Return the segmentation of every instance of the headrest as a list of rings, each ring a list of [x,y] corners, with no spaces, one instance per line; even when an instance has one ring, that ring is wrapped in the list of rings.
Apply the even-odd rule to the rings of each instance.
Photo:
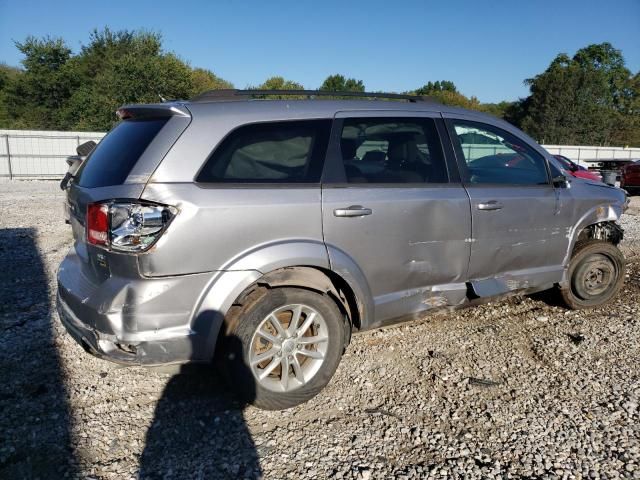
[[[357,147],[358,149],[357,141],[354,139],[349,139],[343,138],[340,143],[341,147],[342,157],[344,160],[348,160],[352,159],[356,157]]]

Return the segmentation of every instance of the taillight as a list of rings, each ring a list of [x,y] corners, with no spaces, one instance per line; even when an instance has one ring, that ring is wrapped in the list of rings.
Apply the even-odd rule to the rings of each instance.
[[[141,252],[150,247],[161,235],[177,212],[175,208],[169,206],[137,203],[131,202],[114,202],[106,203],[89,204],[87,211],[87,242],[96,245],[102,245],[116,251],[133,252]]]
[[[108,213],[109,207],[105,204],[89,204],[87,211],[87,219],[86,223],[87,239],[89,243],[96,245],[108,245],[108,234],[109,224]]]

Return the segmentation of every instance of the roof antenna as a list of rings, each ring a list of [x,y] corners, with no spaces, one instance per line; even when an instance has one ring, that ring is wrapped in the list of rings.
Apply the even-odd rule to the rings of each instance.
[[[168,100],[161,95],[162,94],[157,93],[157,94],[160,99],[162,103],[166,103],[167,101]]]

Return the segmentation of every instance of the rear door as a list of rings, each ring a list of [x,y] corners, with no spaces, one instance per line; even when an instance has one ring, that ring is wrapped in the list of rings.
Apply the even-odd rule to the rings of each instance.
[[[437,306],[459,303],[464,297],[470,247],[468,241],[471,231],[469,200],[457,174],[450,150],[444,150],[440,135],[446,133],[439,113],[411,112],[368,112],[342,112],[337,115],[325,168],[322,193],[324,237],[333,267],[339,262],[352,262],[351,268],[357,268],[365,278],[372,295],[375,313],[373,318],[366,319],[369,325]]]
[[[561,279],[563,259],[568,248],[567,227],[562,219],[567,215],[561,215],[558,193],[553,187],[545,158],[529,144],[515,135],[493,125],[460,118],[452,118],[447,121],[463,181],[470,197],[473,229],[469,277],[476,293],[481,296],[490,296],[513,290],[554,283]]]

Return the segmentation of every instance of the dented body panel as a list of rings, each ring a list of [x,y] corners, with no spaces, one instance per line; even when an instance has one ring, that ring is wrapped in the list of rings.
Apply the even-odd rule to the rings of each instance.
[[[337,259],[331,254],[339,250],[360,266],[372,295],[374,314],[367,317],[366,324],[379,322],[415,311],[456,301],[455,293],[466,278],[470,251],[471,223],[468,197],[462,186],[407,188],[323,188],[323,218],[325,241],[330,248],[329,255],[333,266]],[[366,205],[373,213],[360,219],[334,217],[333,210],[347,205]],[[451,285],[451,292],[433,287]]]
[[[476,186],[467,188],[470,197],[473,226],[469,272],[469,278],[478,296],[489,296],[485,291],[490,284],[494,287],[489,289],[490,295],[529,287],[540,283],[553,284],[561,279],[563,269],[562,264],[568,243],[567,233],[570,228],[570,221],[565,215],[558,212],[558,194],[551,185],[530,187]],[[503,207],[499,210],[491,211],[479,210],[479,205],[492,201],[500,202]]]

